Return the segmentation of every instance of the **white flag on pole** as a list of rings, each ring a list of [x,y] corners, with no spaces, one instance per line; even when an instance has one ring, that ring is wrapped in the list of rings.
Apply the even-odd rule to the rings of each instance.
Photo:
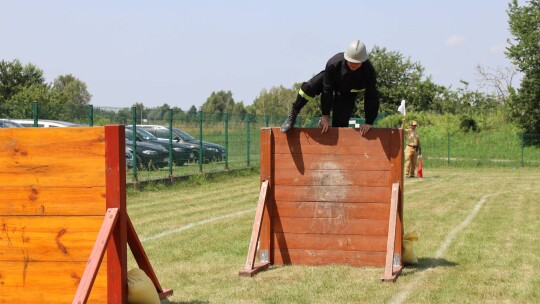
[[[406,113],[406,111],[405,100],[402,100],[400,106],[399,105],[398,110],[401,114],[405,115]]]

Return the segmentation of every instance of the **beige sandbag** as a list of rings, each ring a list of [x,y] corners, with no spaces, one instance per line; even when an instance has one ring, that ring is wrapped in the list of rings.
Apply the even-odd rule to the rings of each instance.
[[[135,268],[128,271],[127,277],[128,283],[128,304],[160,304],[159,296],[156,289],[151,280],[144,271],[138,268]]]
[[[403,236],[403,249],[402,258],[403,264],[417,264],[418,260],[414,252],[413,247],[413,242],[417,241],[418,239],[418,234],[415,230],[411,232],[405,233]]]

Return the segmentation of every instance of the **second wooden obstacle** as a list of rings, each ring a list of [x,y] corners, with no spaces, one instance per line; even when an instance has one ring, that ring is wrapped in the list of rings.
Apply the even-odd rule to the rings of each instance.
[[[244,268],[239,275],[251,276],[273,264],[327,265],[332,264],[384,267],[382,281],[395,281],[402,268],[401,260],[403,225],[403,130],[397,129],[373,128],[363,137],[357,129],[341,128],[332,128],[325,134],[321,134],[319,129],[306,129],[296,128],[286,134],[279,133],[279,129],[261,129],[261,158],[260,169],[261,189],[250,241],[248,256]]]

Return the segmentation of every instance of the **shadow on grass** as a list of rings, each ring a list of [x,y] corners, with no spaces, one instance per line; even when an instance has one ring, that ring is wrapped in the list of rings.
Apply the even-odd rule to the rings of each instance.
[[[405,276],[413,274],[419,272],[438,267],[453,267],[458,265],[457,263],[449,261],[443,258],[418,258],[418,264],[405,265],[405,268],[409,270],[401,274],[401,276]]]

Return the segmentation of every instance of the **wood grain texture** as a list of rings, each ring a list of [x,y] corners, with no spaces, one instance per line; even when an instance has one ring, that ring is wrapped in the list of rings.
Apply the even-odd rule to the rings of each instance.
[[[285,250],[277,249],[273,251],[273,258],[274,264],[280,265],[287,264],[291,264],[317,266],[335,264],[346,265],[358,267],[365,267],[367,266],[380,267],[384,266],[385,253],[376,252],[372,253],[359,251],[322,250],[291,249]]]
[[[368,252],[375,252],[386,253],[386,236],[347,235],[314,234],[296,233],[275,233],[274,235],[275,249],[296,249],[319,250],[359,251]]]
[[[0,260],[5,261],[47,261],[64,262],[79,261],[83,262],[88,260],[103,220],[103,215],[99,216],[87,216],[83,217],[65,216],[51,216],[47,217],[25,216],[4,216],[0,217]]]
[[[285,217],[312,218],[335,218],[358,219],[370,219],[387,220],[388,218],[390,209],[389,204],[373,203],[350,203],[328,202],[305,202],[277,201],[274,205],[272,213],[274,216]]]
[[[391,192],[389,187],[372,187],[350,186],[294,186],[276,185],[274,188],[274,194],[275,200],[292,201],[303,201],[326,202],[358,202],[381,203],[390,203]]]
[[[0,304],[27,303],[47,303],[54,304],[71,303],[87,262],[67,262],[3,261],[0,260]],[[92,290],[88,303],[107,303],[106,287],[107,283],[106,272],[106,263],[102,263]]]
[[[105,212],[105,187],[70,188],[33,186],[21,187],[4,187],[0,186],[0,215],[32,215],[36,216],[59,215],[103,215]]]
[[[402,182],[402,149],[403,133],[396,129],[372,129],[364,138],[356,129],[342,128],[331,128],[327,134],[320,134],[320,129],[306,129],[296,128],[285,134],[273,129],[272,148],[270,162],[272,173],[271,193],[274,199],[269,204],[272,224],[271,259],[274,264],[294,264],[313,265],[344,264],[354,266],[384,266],[386,256],[392,182]],[[261,159],[267,159],[266,150],[261,149]],[[397,237],[400,243],[401,234]]]
[[[0,173],[0,183],[1,187],[36,186],[51,187],[66,186],[70,187],[105,186],[104,165],[105,152],[103,143],[105,139],[103,128],[57,128],[51,129],[31,128],[0,129],[0,162],[2,166]]]
[[[282,232],[287,233],[298,233],[344,235],[350,235],[355,234],[359,235],[386,236],[388,233],[388,220],[355,219],[339,218],[335,219],[331,218],[322,219],[318,218],[313,219],[307,218],[272,217],[273,225],[273,232],[278,233]]]

